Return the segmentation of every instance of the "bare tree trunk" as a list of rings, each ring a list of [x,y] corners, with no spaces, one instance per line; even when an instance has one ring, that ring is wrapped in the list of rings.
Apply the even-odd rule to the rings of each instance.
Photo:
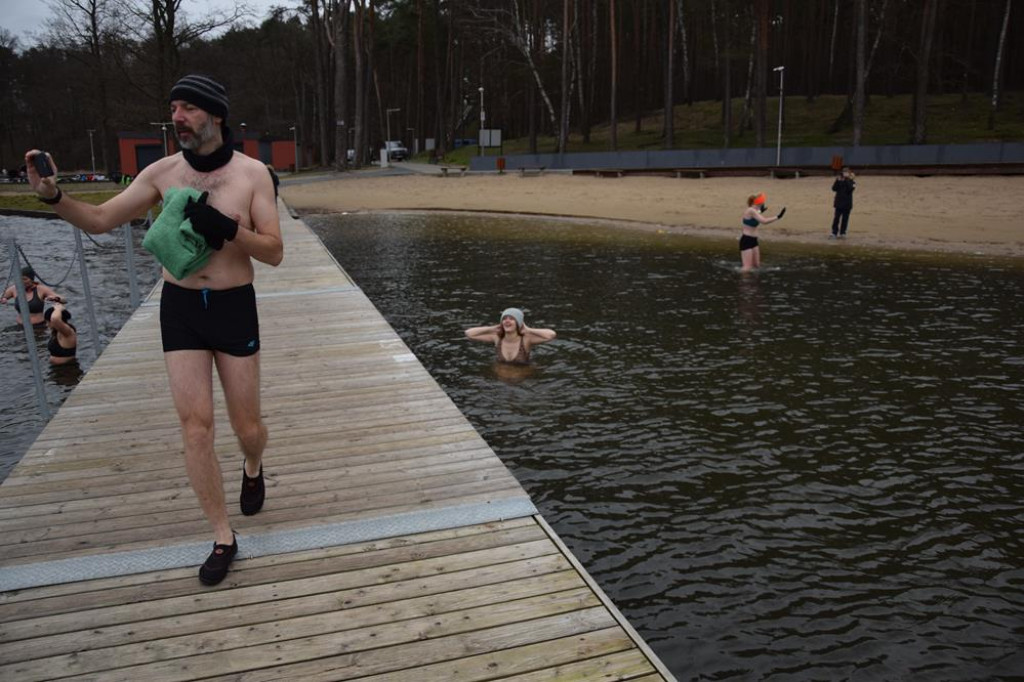
[[[634,20],[633,24],[634,30],[634,89],[635,123],[634,132],[638,134],[642,131],[643,107],[644,44],[643,36],[646,31],[646,0],[633,0],[634,14]]]
[[[927,139],[926,117],[927,111],[927,97],[929,88],[931,55],[935,29],[936,7],[937,0],[923,0],[921,33],[917,58],[917,70],[916,85],[914,95],[912,135],[911,144],[925,144]]]
[[[862,139],[865,102],[865,57],[867,0],[856,0],[855,4],[856,22],[856,82],[854,98],[853,123],[853,137],[852,142],[853,146],[860,146]]]
[[[348,165],[348,159],[347,155],[349,132],[351,124],[348,114],[348,52],[349,44],[348,35],[350,19],[350,13],[348,3],[343,1],[338,7],[334,15],[334,41],[335,75],[334,88],[335,116],[340,125],[335,125],[335,167],[344,170]]]
[[[966,104],[968,92],[970,76],[970,69],[972,54],[974,29],[977,4],[977,0],[971,0],[969,25],[968,25],[966,47],[963,62],[963,70],[961,96],[961,104]]]
[[[571,103],[570,80],[570,70],[572,55],[571,44],[571,0],[563,0],[562,60],[561,69],[561,112],[558,137],[558,154],[564,154],[567,150],[569,118]]]
[[[531,81],[528,86],[529,92],[528,100],[529,112],[529,150],[530,154],[536,154],[538,149],[538,123],[537,119],[538,109],[537,96],[539,87],[536,81]],[[539,0],[533,0],[531,15],[532,19],[527,30],[532,37],[529,48],[535,56],[530,59],[535,62],[540,58],[541,43],[538,17],[540,13]]]
[[[764,145],[765,141],[767,114],[767,87],[769,12],[769,5],[768,0],[758,0],[757,7],[757,54],[755,80],[756,92],[755,145],[759,147]]]
[[[367,164],[365,137],[366,133],[366,74],[364,34],[366,4],[366,0],[354,0],[353,43],[355,79],[355,131],[354,135],[355,163],[357,167]]]
[[[714,83],[721,83],[721,72],[720,65],[722,61],[722,56],[719,41],[718,14],[716,0],[711,0],[710,5],[710,14],[713,51],[713,65]],[[725,13],[725,18],[728,22],[728,8]],[[728,37],[723,34],[723,41]],[[726,30],[728,32],[728,23]]]
[[[747,67],[746,86],[744,97],[744,107],[741,115],[740,128],[741,133],[746,130],[752,127],[753,123],[752,92],[753,87],[756,45],[756,35],[757,31],[756,24],[752,22],[751,27],[751,34],[749,42],[749,50]]]
[[[611,75],[610,92],[610,147],[612,151],[617,151],[618,139],[617,131],[618,127],[617,95],[618,85],[618,32],[616,8],[616,0],[609,0],[610,52]]]
[[[667,15],[665,65],[664,105],[663,126],[663,145],[665,150],[672,149],[674,141],[674,67],[675,3],[671,0],[667,0]]]
[[[723,146],[728,149],[731,145],[732,131],[731,73],[730,52],[731,25],[727,24],[723,36],[724,49],[719,52],[716,45],[716,57],[722,60],[721,68],[716,67],[717,71],[722,74],[722,111],[723,133]],[[725,7],[725,17],[730,17],[729,11],[728,0],[722,0]]]
[[[682,100],[687,104],[692,104],[690,63],[688,53],[688,38],[684,10],[683,0],[677,0],[677,5],[676,12],[680,35],[681,44],[680,48],[682,55],[682,66],[683,86]],[[717,62],[717,36],[713,36],[716,43],[716,48],[714,66],[716,73],[716,78],[718,69]]]
[[[995,116],[999,107],[1001,74],[1003,57],[1009,20],[1012,6],[1012,0],[1006,0],[1002,26],[1000,34],[993,73],[992,101],[989,113],[987,128],[992,131],[995,126]]]
[[[834,7],[831,38],[829,53],[828,84],[830,88],[832,87],[834,68],[834,59],[836,42],[838,27],[838,21],[840,5],[840,0],[834,0]]]
[[[423,0],[416,0],[417,30],[417,76],[414,127],[415,126],[412,154],[420,151],[419,140],[425,137],[425,95],[426,69],[424,25],[424,16]]]

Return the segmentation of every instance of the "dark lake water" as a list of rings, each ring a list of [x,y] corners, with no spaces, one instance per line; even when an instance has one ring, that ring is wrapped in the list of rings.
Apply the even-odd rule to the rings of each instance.
[[[989,260],[860,252],[840,245],[826,251],[763,243],[764,272],[741,276],[735,243],[621,230],[575,222],[441,215],[307,216],[307,221],[521,482],[549,522],[679,679],[866,680],[981,680],[1020,675],[1024,669],[1024,275],[1020,266]],[[491,347],[464,339],[463,328],[489,323],[508,305],[525,309],[528,324],[556,328],[559,339],[534,351],[535,370],[515,379],[496,375]]]
[[[75,244],[73,228],[65,222],[22,217],[0,216],[0,281],[5,288],[14,282],[10,279],[11,257],[8,247],[9,236],[13,235],[41,278],[54,284],[69,275],[64,282],[54,288],[69,301],[68,306],[78,331],[78,363],[55,367],[50,365],[46,348],[49,332],[42,324],[35,328],[34,341],[39,353],[42,380],[50,409],[54,414],[95,357],[79,266],[74,260]],[[38,408],[30,360],[22,327],[17,323],[13,302],[0,307],[0,482],[5,478],[46,424]],[[130,301],[123,231],[119,228],[113,232],[93,237],[94,242],[83,236],[83,246],[96,313],[100,345],[105,346],[121,328],[132,312]],[[141,296],[145,296],[160,276],[159,264],[140,246],[145,230],[134,227],[133,238],[136,270]]]

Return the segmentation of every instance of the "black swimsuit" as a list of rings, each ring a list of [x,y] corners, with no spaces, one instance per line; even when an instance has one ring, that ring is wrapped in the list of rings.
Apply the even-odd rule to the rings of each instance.
[[[44,302],[38,293],[38,288],[34,287],[31,291],[33,298],[28,298],[29,292],[26,292],[26,297],[28,301],[29,314],[38,314],[44,312]],[[20,306],[18,300],[15,298],[14,305],[16,311],[20,313]]]
[[[77,345],[70,348],[64,348],[59,344],[58,335],[55,331],[51,335],[47,345],[48,350],[51,356],[64,358],[65,357],[75,357],[77,348]],[[75,326],[68,323],[69,327],[77,332]]]

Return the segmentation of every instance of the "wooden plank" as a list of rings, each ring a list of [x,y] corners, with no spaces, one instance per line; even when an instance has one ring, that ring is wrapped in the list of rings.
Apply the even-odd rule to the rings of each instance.
[[[179,680],[202,679],[493,679],[496,675],[523,680],[574,679],[672,679],[539,517],[506,520],[256,558],[239,558],[216,590],[200,586],[191,567],[0,592],[0,679]],[[278,269],[256,264],[261,330],[262,409],[272,436],[266,452],[268,505],[257,517],[240,517],[232,502],[238,491],[241,454],[228,424],[222,391],[215,381],[216,451],[223,470],[232,523],[243,535],[309,530],[323,524],[385,522],[397,514],[428,514],[468,505],[480,508],[526,498],[525,492],[361,291],[339,269],[309,229],[285,219],[286,261]],[[183,472],[179,427],[168,390],[158,331],[159,284],[114,339],[0,489],[0,568],[208,540],[208,529]],[[294,304],[302,296],[316,296],[316,306]],[[312,337],[303,332],[315,324],[319,333]]]
[[[535,682],[608,679],[629,680],[654,671],[644,656],[632,648],[632,642],[617,629],[609,628],[572,637],[558,639],[451,660],[418,668],[415,674],[417,679],[459,682],[500,679],[504,681]],[[409,669],[361,678],[361,682],[403,682],[411,678]]]

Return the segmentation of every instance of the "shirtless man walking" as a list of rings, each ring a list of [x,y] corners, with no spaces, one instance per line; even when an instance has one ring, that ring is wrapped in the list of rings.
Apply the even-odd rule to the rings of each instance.
[[[169,188],[194,188],[206,194],[198,202],[191,200],[185,211],[194,229],[215,250],[204,267],[178,281],[164,268],[160,315],[163,350],[172,396],[181,424],[187,474],[202,509],[214,532],[214,549],[200,569],[199,579],[210,586],[223,580],[238,549],[227,513],[221,470],[214,451],[214,421],[212,369],[215,363],[226,400],[228,416],[245,457],[240,507],[246,516],[260,511],[264,498],[262,458],[268,435],[260,414],[259,375],[259,337],[251,258],[275,266],[283,259],[283,246],[271,178],[262,162],[233,152],[231,132],[227,126],[228,100],[224,87],[207,76],[188,75],[173,86],[169,96],[170,112],[181,151],[147,166],[123,192],[97,207],[63,195],[55,182],[56,174],[41,178],[32,162],[39,150],[30,150],[25,157],[29,183],[43,202],[53,205],[59,216],[89,234],[104,233],[144,213],[163,198]]]

